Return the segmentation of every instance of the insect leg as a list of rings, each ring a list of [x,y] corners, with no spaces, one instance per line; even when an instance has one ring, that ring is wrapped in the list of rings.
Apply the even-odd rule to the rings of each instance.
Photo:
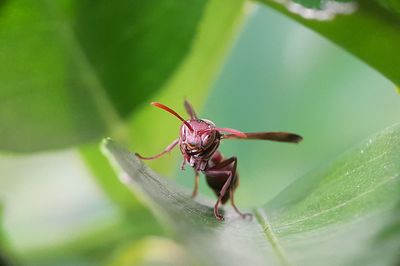
[[[156,159],[171,151],[178,143],[179,142],[179,138],[175,140],[174,140],[170,145],[166,147],[164,151],[156,155],[149,157],[144,157],[137,153],[136,152],[136,156],[143,160],[151,160]]]
[[[209,184],[212,189],[217,193],[218,199],[214,207],[214,213],[215,217],[219,220],[223,220],[223,216],[219,212],[218,208],[221,202],[226,200],[224,198],[229,188],[230,191],[232,181],[236,174],[237,157],[231,157],[208,169],[206,169],[205,173]],[[221,180],[215,180],[215,182],[211,181],[211,178],[219,178],[225,181],[222,186]]]
[[[192,194],[192,196],[190,197],[195,198],[198,192],[199,178],[199,172],[195,170],[195,183],[194,188]]]
[[[226,192],[230,185],[232,180],[232,171],[225,170],[211,170],[209,173],[207,170],[207,175],[211,177],[227,177],[226,181],[223,186],[219,193],[219,195],[217,201],[214,206],[214,214],[217,219],[221,221],[222,220],[225,218],[219,213],[219,209],[218,209],[221,202],[226,193]]]

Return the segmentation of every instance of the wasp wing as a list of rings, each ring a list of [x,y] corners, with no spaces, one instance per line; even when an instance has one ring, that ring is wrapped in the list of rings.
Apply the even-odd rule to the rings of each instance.
[[[268,140],[282,142],[298,143],[304,139],[299,135],[293,133],[285,132],[251,132],[249,133],[244,133],[245,136],[236,134],[226,134],[221,138],[228,139],[251,139],[264,140]]]

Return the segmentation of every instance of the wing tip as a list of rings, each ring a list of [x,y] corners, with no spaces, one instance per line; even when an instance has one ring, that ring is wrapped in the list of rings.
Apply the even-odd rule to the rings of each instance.
[[[291,134],[289,137],[289,140],[294,143],[301,143],[299,142],[303,141],[303,137],[299,135],[295,134]]]

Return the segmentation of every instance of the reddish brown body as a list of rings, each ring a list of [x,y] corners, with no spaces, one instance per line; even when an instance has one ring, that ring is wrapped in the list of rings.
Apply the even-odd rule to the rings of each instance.
[[[251,214],[244,214],[239,211],[234,202],[234,192],[238,185],[239,179],[237,168],[237,157],[224,158],[218,150],[218,148],[222,139],[258,139],[297,143],[302,140],[302,137],[296,134],[284,132],[266,132],[244,133],[234,129],[216,127],[214,123],[205,119],[199,119],[191,105],[185,100],[185,108],[190,117],[190,120],[185,120],[177,113],[165,105],[158,103],[151,103],[155,106],[165,110],[172,114],[182,121],[183,123],[180,129],[180,134],[179,138],[175,140],[161,153],[151,157],[144,157],[138,154],[138,157],[145,160],[150,160],[158,158],[172,150],[178,143],[184,159],[182,165],[182,170],[187,162],[195,170],[195,186],[191,197],[197,196],[198,186],[199,172],[205,173],[207,184],[213,189],[218,198],[214,208],[214,215],[219,220],[223,220],[223,216],[219,212],[219,205],[225,203],[230,199],[233,207],[237,213],[244,217]]]

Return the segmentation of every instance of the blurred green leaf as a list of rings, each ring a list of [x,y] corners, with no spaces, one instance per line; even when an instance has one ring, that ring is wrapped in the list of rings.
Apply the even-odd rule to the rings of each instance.
[[[129,266],[159,265],[168,266],[166,265],[177,266],[192,265],[195,263],[191,257],[186,253],[183,247],[170,239],[155,237],[149,237],[137,242],[128,244],[124,246],[115,253],[107,265],[112,266]]]
[[[135,210],[131,210],[129,218],[126,214],[121,216],[117,221],[110,225],[101,228],[94,226],[93,230],[84,232],[76,238],[67,239],[62,243],[56,243],[50,246],[31,250],[26,250],[18,254],[20,259],[24,265],[38,265],[42,266],[47,265],[102,265],[122,246],[138,241],[144,237],[151,235],[156,236],[165,235],[164,231],[161,227],[154,224],[154,219],[151,213],[144,208],[138,208]]]
[[[0,265],[8,266],[10,265],[14,265],[12,256],[11,252],[11,248],[8,242],[8,240],[3,228],[3,207],[1,203],[0,204]]]
[[[3,230],[3,206],[4,205],[0,204],[0,247],[3,247],[4,246],[5,238]]]
[[[79,40],[87,56],[116,110],[123,117],[130,115],[134,106],[147,99],[168,80],[185,57],[190,51],[191,45],[196,35],[196,31],[209,1],[202,0],[186,1],[171,0],[165,1],[154,0],[146,1],[133,1],[127,0],[111,1],[103,0],[94,2],[89,0],[76,1],[77,8],[75,30]]]
[[[243,220],[230,209],[225,209],[225,222],[217,222],[213,215],[212,205],[203,200],[195,201],[190,199],[190,193],[156,174],[133,155],[109,139],[104,141],[104,152],[115,166],[120,169],[127,186],[143,195],[158,216],[175,231],[177,239],[184,242],[186,248],[204,265],[287,265],[293,263],[297,265],[393,265],[400,259],[398,254],[400,233],[398,215],[398,205],[400,201],[400,151],[400,126],[396,125],[369,139],[358,147],[351,150],[330,165],[317,170],[299,179],[280,194],[266,206],[252,210],[255,218],[250,221]]]
[[[220,59],[231,39],[220,42],[222,37],[230,36],[237,17],[241,13],[243,1],[236,0],[227,10],[232,11],[228,17],[222,12],[220,21],[213,20],[216,24],[207,32],[213,32],[218,39],[208,39],[207,47],[198,47],[207,43],[203,40],[199,43],[197,31],[202,29],[203,19],[210,5],[217,1],[209,0],[197,0],[188,2],[172,0],[134,2],[125,0],[115,1],[49,1],[41,0],[32,2],[16,1],[8,1],[0,7],[0,74],[0,123],[6,125],[0,132],[1,140],[0,149],[21,152],[59,148],[90,141],[105,135],[106,131],[120,141],[129,142],[129,131],[124,121],[137,109],[139,104],[175,79],[176,73],[197,71],[202,80],[191,80],[201,87],[203,93],[221,63]],[[195,50],[202,50],[201,56],[198,52],[195,57],[210,62],[193,69],[183,68]],[[187,94],[192,90],[188,86],[180,89]],[[217,58],[208,58],[213,54]]]
[[[383,7],[390,11],[398,14],[399,16],[400,14],[400,1],[396,0],[377,0]]]
[[[332,8],[330,5],[331,4],[332,6],[332,3],[339,4],[343,4],[355,2],[352,0],[334,0],[330,2],[321,0],[293,0],[292,2],[287,1],[285,2],[281,2],[286,4],[289,6],[291,2],[292,4],[292,5],[297,4],[298,4],[306,8],[308,8],[318,10],[328,10]],[[340,13],[340,11],[337,12]],[[346,6],[345,4],[344,7]]]
[[[121,210],[125,211],[137,209],[141,207],[141,204],[137,201],[135,196],[124,186],[119,181],[116,174],[99,151],[99,145],[97,144],[95,145],[86,145],[80,148],[80,154],[83,159],[90,170],[95,180],[101,187],[108,197],[110,199],[115,203],[117,207],[121,208]]]
[[[337,1],[305,0],[296,0],[297,5],[293,5],[293,2],[289,0],[280,2],[271,0],[256,0],[290,17],[332,41],[359,58],[380,72],[398,86],[400,83],[400,73],[397,69],[400,64],[400,53],[398,53],[398,47],[400,47],[400,16],[395,12],[398,11],[398,2],[392,1],[379,1],[387,3],[387,8],[384,8],[375,1],[361,1],[353,2],[345,0]],[[323,19],[326,21],[319,21],[315,19]]]
[[[88,129],[97,135],[106,134],[103,130],[107,127],[116,138],[129,143],[152,143],[152,135],[133,141],[128,140],[130,132],[138,131],[153,123],[163,123],[163,118],[155,111],[157,118],[141,125],[135,117],[152,117],[153,109],[144,110],[137,112],[125,113],[126,105],[119,110],[106,88],[100,74],[102,67],[122,67],[98,49],[92,47],[98,45],[115,46],[123,43],[89,43],[91,39],[87,36],[83,24],[88,23],[96,27],[96,22],[84,17],[86,11],[92,16],[98,16],[87,10],[88,6],[83,3],[72,4],[67,1],[54,3],[41,2],[26,5],[17,3],[7,4],[3,12],[19,23],[13,32],[8,32],[22,48],[26,31],[37,33],[35,37],[29,37],[39,48],[38,53],[45,53],[55,62],[45,70],[36,68],[36,73],[25,72],[36,78],[39,77],[39,83],[54,79],[61,82],[61,89],[66,90],[56,97],[57,101],[48,96],[51,87],[58,94],[58,86],[39,86],[38,101],[27,102],[32,98],[25,95],[24,89],[29,89],[32,84],[27,82],[20,95],[13,98],[16,102],[10,102],[7,108],[0,106],[0,122],[2,117],[9,119],[11,125],[19,124],[19,131],[13,135],[4,129],[0,133],[9,134],[14,139],[3,142],[4,148],[16,151],[32,151],[37,149],[54,148],[82,142],[81,136],[73,135],[73,141],[64,142],[63,138],[68,138],[73,134],[86,134]],[[151,33],[151,29],[156,31],[159,25],[146,18],[143,23],[139,23],[141,10],[135,10],[136,17],[132,18],[134,25],[119,25],[115,31],[105,31],[114,36],[120,31],[135,45],[146,46],[129,39],[130,35],[151,38],[160,38],[168,42],[167,47],[180,48],[179,54],[185,49],[185,54],[181,56],[179,64],[167,56],[163,57],[166,49],[158,42],[150,47],[158,49],[156,54],[147,54],[143,51],[128,51],[134,54],[140,54],[141,59],[154,56],[146,59],[148,73],[157,69],[154,64],[163,64],[158,71],[165,73],[168,63],[177,64],[169,72],[168,81],[164,80],[156,85],[162,87],[161,94],[158,99],[168,101],[169,105],[183,101],[184,95],[189,95],[195,104],[200,105],[206,97],[206,91],[216,75],[243,15],[243,0],[209,0],[205,0],[196,5],[191,4],[189,9],[181,10],[184,16],[173,13],[188,4],[177,1],[159,1],[151,6],[158,10],[153,15],[149,3],[143,3],[147,10],[145,15],[155,20],[161,17],[166,20],[168,14],[178,21],[172,31],[179,31],[181,26],[186,29],[191,25],[179,19],[185,18],[193,20],[192,30],[187,50],[176,44],[175,35],[164,36],[169,21],[158,21],[163,29],[160,37]],[[96,179],[107,194],[121,211],[118,223],[106,228],[94,228],[93,232],[85,232],[81,235],[39,250],[22,251],[21,257],[26,265],[69,265],[73,264],[96,265],[105,261],[111,252],[128,242],[136,241],[146,235],[161,235],[165,234],[153,217],[117,179],[103,156],[99,153],[97,144],[80,145],[80,152]],[[57,69],[58,56],[64,52],[68,54],[67,66],[68,84],[64,84],[64,75],[66,70],[62,67],[55,77],[52,75]],[[18,122],[15,115],[22,111],[24,119],[38,115],[38,111],[45,113],[49,118],[42,114],[40,122],[33,125]],[[101,25],[103,19],[111,23],[108,10],[111,4],[104,1],[103,6],[95,12],[102,13],[96,18]],[[35,52],[30,51],[16,59],[16,65],[25,60],[32,63],[44,64],[45,59],[27,60],[27,57],[35,56]],[[54,54],[47,50],[43,35],[50,40],[51,44],[62,37]],[[175,134],[176,128],[172,125],[163,129],[163,134],[158,140]],[[17,51],[15,47],[2,48],[0,43],[0,60],[5,56]],[[202,3],[203,9],[199,11],[200,17],[196,17],[189,10],[198,7]],[[64,128],[66,122],[79,125],[84,127],[74,127],[69,131]],[[129,76],[127,79],[140,83],[150,82],[154,84],[155,79],[139,81]],[[30,27],[24,28],[26,22],[18,22],[21,16],[26,16]],[[131,63],[136,72],[140,70],[137,61]],[[26,132],[30,134],[29,138],[18,141]],[[111,79],[116,70],[110,72],[104,78]],[[96,128],[97,118],[102,123],[107,125]],[[85,100],[95,101],[93,109]],[[135,29],[135,25],[142,27],[140,35]],[[129,102],[128,95],[119,100]],[[59,114],[66,114],[66,119],[60,119]],[[120,11],[127,15],[127,11],[123,6]],[[52,19],[49,23],[46,19],[50,13]],[[66,113],[62,112],[57,108],[66,108]],[[146,92],[146,98],[151,94],[151,90]],[[86,115],[90,110],[96,110],[92,114]],[[89,87],[82,91],[82,84]],[[83,120],[77,124],[74,118]],[[59,137],[52,131],[60,131]],[[10,69],[9,73],[14,73],[16,69]],[[113,51],[121,56],[120,50]],[[113,53],[109,47],[107,53]],[[80,106],[68,106],[72,103]],[[79,78],[85,79],[80,84]],[[48,107],[54,105],[54,110]],[[0,18],[6,20],[7,16]],[[141,76],[146,74],[136,73]]]

